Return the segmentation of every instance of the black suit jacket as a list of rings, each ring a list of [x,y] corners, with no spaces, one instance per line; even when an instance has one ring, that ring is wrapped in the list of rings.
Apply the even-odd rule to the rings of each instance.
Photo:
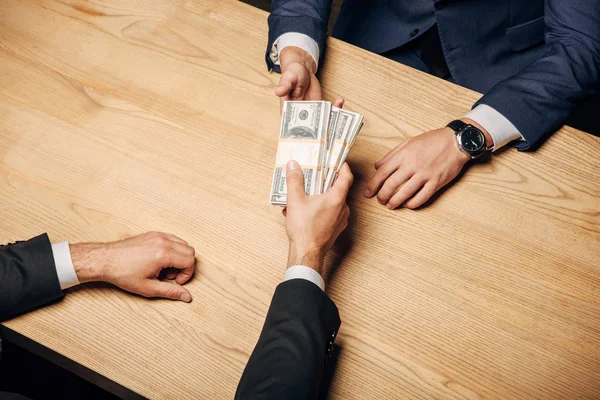
[[[262,332],[240,380],[235,398],[240,400],[255,399],[311,399],[315,397],[319,388],[324,366],[330,356],[335,338],[341,323],[337,308],[331,299],[314,283],[301,279],[294,279],[280,284],[275,291]]]
[[[0,246],[0,322],[17,315],[31,310],[49,302],[59,299],[64,296],[59,283],[50,242],[47,235],[43,234],[24,242],[19,242],[12,244]]]

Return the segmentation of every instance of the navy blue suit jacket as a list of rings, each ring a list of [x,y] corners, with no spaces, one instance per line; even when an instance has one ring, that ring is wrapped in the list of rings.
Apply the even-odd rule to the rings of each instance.
[[[536,149],[546,136],[559,128],[578,104],[600,91],[600,0],[345,0],[334,30],[334,36],[349,43],[380,54],[399,47],[415,39],[437,23],[444,55],[454,82],[485,94],[476,104],[487,104],[502,114],[514,124],[527,141],[516,143],[520,150]],[[268,55],[274,41],[285,32],[297,32],[306,34],[315,40],[324,55],[328,20],[331,8],[331,0],[272,0],[272,12],[269,18],[269,41],[267,51],[267,65],[277,70]]]

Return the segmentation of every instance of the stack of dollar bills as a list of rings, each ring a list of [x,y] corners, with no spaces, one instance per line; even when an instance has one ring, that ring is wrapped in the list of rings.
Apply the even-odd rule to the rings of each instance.
[[[270,197],[270,203],[274,205],[287,205],[287,189],[285,177],[287,161],[296,160],[303,170],[305,190],[308,195],[324,194],[333,184],[339,170],[343,165],[354,142],[363,124],[363,116],[359,114],[334,107],[330,102],[324,101],[284,101],[277,154]]]

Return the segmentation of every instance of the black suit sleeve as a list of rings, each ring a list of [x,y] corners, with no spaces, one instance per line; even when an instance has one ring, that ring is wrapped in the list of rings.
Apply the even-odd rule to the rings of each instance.
[[[0,247],[0,322],[17,315],[63,297],[58,279],[50,242],[47,235],[43,234],[27,241]]]
[[[278,285],[273,297],[262,332],[240,380],[235,398],[240,400],[255,399],[313,399],[317,393],[325,364],[331,352],[336,335],[341,323],[337,308],[331,299],[314,283],[301,279],[294,279]]]

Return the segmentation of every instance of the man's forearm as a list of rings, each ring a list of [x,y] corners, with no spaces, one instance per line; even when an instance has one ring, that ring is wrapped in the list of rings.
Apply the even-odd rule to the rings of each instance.
[[[110,244],[106,243],[80,243],[71,245],[71,255],[75,271],[78,278],[81,283],[96,281],[109,281],[108,276],[110,269],[111,262],[109,258],[109,248]]]

